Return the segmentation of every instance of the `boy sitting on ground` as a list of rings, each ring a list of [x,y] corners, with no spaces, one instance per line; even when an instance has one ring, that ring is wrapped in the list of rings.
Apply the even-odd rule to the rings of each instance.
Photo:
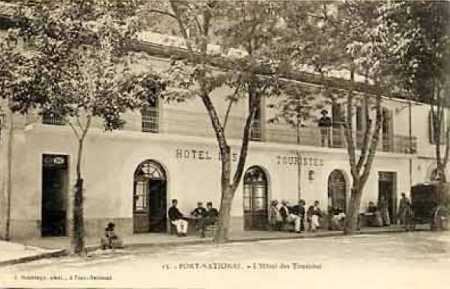
[[[115,232],[114,230],[115,228],[115,224],[111,222],[110,222],[105,229],[105,233],[103,237],[101,239],[101,247],[103,250],[108,249],[112,249],[123,248],[123,243],[122,241]]]

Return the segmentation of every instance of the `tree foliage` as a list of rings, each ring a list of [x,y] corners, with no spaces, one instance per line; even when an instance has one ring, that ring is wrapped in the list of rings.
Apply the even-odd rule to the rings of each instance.
[[[450,105],[450,2],[446,1],[395,1],[389,6],[387,19],[389,32],[393,40],[392,58],[393,68],[397,76],[397,82],[400,88],[411,98],[431,105],[430,117],[432,134],[430,141],[436,144],[436,164],[438,176],[441,181],[446,181],[446,167],[448,162],[450,146],[450,129],[445,120],[445,111]],[[442,153],[441,144],[446,144]]]
[[[9,37],[15,41],[14,51],[18,51],[28,60],[22,68],[19,62],[15,64],[21,71],[28,70],[9,94],[10,107],[13,111],[24,113],[36,110],[42,115],[49,113],[70,126],[77,140],[78,148],[76,160],[76,180],[73,211],[73,243],[75,253],[82,253],[84,249],[83,182],[81,162],[84,150],[84,141],[94,118],[102,118],[105,130],[119,129],[124,123],[121,115],[129,110],[141,108],[160,95],[164,87],[159,78],[151,71],[136,74],[131,67],[136,60],[136,55],[130,52],[128,46],[133,39],[139,26],[135,13],[137,8],[135,1],[65,0],[63,1],[45,1],[41,2],[27,1],[17,8],[17,28],[10,31]]]
[[[233,197],[242,177],[246,159],[252,126],[256,112],[261,104],[261,98],[277,91],[277,64],[272,61],[270,46],[274,39],[277,22],[276,5],[269,1],[240,1],[236,2],[220,1],[172,1],[159,3],[161,7],[150,9],[153,14],[171,18],[178,26],[178,36],[183,38],[188,54],[186,58],[180,61],[174,61],[168,72],[168,96],[178,101],[185,101],[197,96],[201,100],[210,118],[212,126],[215,132],[221,156],[221,203],[218,223],[219,227],[214,240],[223,243],[228,237],[230,213]],[[230,111],[235,103],[243,99],[247,100],[249,107],[249,111],[245,119],[239,158],[236,169],[232,173],[231,164],[231,149],[225,131]],[[229,87],[230,93],[222,97],[229,103],[222,119],[212,98],[215,89]],[[222,58],[222,68],[212,67],[212,59]],[[214,50],[214,45],[221,46],[218,50]],[[265,72],[266,77],[261,77],[260,72]]]

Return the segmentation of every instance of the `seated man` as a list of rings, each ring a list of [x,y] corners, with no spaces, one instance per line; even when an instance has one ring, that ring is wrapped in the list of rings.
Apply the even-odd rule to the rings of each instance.
[[[115,225],[114,223],[110,222],[105,229],[105,233],[103,237],[101,239],[101,246],[102,250],[109,249],[123,248],[123,243],[122,241],[114,231]]]
[[[168,214],[171,224],[175,225],[177,231],[177,235],[180,236],[186,236],[188,228],[188,223],[187,221],[183,219],[183,214],[178,210],[177,205],[178,201],[175,199],[172,200],[172,205],[169,209]]]
[[[367,211],[364,215],[367,219],[366,219],[368,227],[369,226],[374,226],[379,227],[377,226],[382,226],[382,222],[381,215],[378,209],[375,205],[374,202],[370,201],[368,204]]]
[[[197,204],[197,208],[194,209],[191,213],[192,216],[202,218],[200,217],[204,217],[206,214],[206,210],[203,206],[203,204],[202,202],[198,202]]]
[[[334,207],[331,211],[331,230],[342,230],[344,225],[343,223],[345,219],[345,214],[343,210],[339,207]]]
[[[197,204],[197,208],[194,209],[191,213],[192,216],[196,218],[196,223],[195,221],[196,227],[197,231],[198,230],[202,227],[199,226],[201,225],[199,220],[205,217],[207,212],[205,208],[204,209],[203,204],[202,202],[198,202]]]
[[[288,205],[287,201],[282,201],[282,204],[279,210],[280,212],[280,214],[284,222],[289,223],[293,223],[294,225],[294,229],[296,233],[301,233],[301,218],[297,215],[293,214],[291,210],[288,206]]]
[[[298,202],[298,204],[293,206],[292,209],[292,213],[300,217],[300,231],[304,231],[305,230],[304,226],[305,212],[305,201],[302,199],[301,198]]]
[[[203,238],[205,237],[205,233],[207,226],[215,224],[219,215],[218,209],[214,208],[212,202],[207,202],[207,207],[205,216],[201,219],[199,220],[201,221],[200,225],[201,233],[201,237]]]
[[[313,205],[311,205],[308,209],[307,214],[309,225],[309,229],[313,232],[315,232],[319,227],[320,229],[320,218],[322,217],[322,213],[320,208],[319,207],[319,201],[316,200]]]

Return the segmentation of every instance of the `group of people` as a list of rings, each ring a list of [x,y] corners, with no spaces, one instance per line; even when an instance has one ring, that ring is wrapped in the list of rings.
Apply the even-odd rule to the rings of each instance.
[[[390,218],[388,206],[383,196],[381,196],[377,207],[374,202],[370,201],[368,204],[367,211],[364,215],[366,216],[367,220],[367,225],[370,226],[374,226],[378,227],[385,226],[389,226],[391,223],[391,218]]]
[[[322,217],[322,213],[319,205],[319,201],[315,201],[306,211],[305,207],[306,203],[304,200],[300,199],[297,204],[293,206],[289,206],[288,201],[283,201],[280,203],[276,200],[271,201],[270,213],[270,217],[272,228],[278,230],[282,230],[284,224],[294,224],[294,230],[296,233],[300,233],[305,230],[305,216],[307,221],[309,225],[309,230],[316,231],[320,226],[320,218]]]
[[[321,219],[323,215],[317,200],[306,210],[304,200],[300,199],[296,205],[292,206],[286,201],[279,202],[276,200],[271,201],[270,214],[271,227],[277,230],[282,230],[284,224],[293,224],[295,232],[300,233],[305,230],[305,216],[309,227],[308,229],[313,232],[320,228]],[[174,199],[171,206],[168,211],[170,223],[174,225],[178,236],[186,236],[189,224],[187,219],[195,220],[196,228],[200,231],[201,237],[205,237],[205,232],[207,227],[216,223],[220,212],[213,206],[212,202],[208,202],[204,208],[202,202],[198,202],[196,208],[188,215],[184,215],[177,207],[178,201]],[[377,207],[371,200],[368,204],[367,212],[363,214],[367,217],[367,225],[372,226],[389,226],[391,223],[387,201],[381,196]],[[123,248],[123,242],[115,232],[115,224],[110,222],[105,229],[104,235],[101,239],[101,247],[104,249]],[[403,192],[401,196],[397,218],[406,229],[409,229],[413,214],[410,201]],[[345,213],[342,208],[336,207],[329,208],[330,225],[330,229],[341,230],[343,226],[343,222],[345,218]]]
[[[389,211],[389,207],[386,199],[381,195],[377,207],[374,202],[371,201],[368,203],[367,212],[363,214],[367,217],[367,226],[374,226],[379,227],[384,226],[388,226],[395,222],[391,217]],[[397,219],[402,226],[403,224],[407,230],[411,222],[412,216],[412,209],[410,200],[407,198],[405,193],[402,193],[399,205]]]
[[[206,237],[205,236],[205,232],[208,226],[216,223],[219,215],[219,211],[215,208],[213,206],[212,202],[207,202],[205,209],[202,202],[198,202],[196,208],[192,211],[190,215],[183,215],[177,207],[178,202],[175,198],[172,202],[172,206],[169,208],[168,214],[170,222],[175,226],[176,230],[178,236],[186,236],[188,231],[189,222],[186,220],[191,219],[195,220],[196,227],[200,232],[202,238]]]

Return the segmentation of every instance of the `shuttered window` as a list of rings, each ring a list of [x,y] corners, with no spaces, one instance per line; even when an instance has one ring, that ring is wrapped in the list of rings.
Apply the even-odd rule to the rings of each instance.
[[[434,115],[432,111],[430,111],[429,114],[429,140],[431,144],[436,144],[436,140],[437,136],[435,133],[435,126],[433,125],[434,119]],[[441,119],[440,132],[440,144],[444,144],[445,142],[445,132],[446,128],[445,121],[445,114],[442,120]]]

